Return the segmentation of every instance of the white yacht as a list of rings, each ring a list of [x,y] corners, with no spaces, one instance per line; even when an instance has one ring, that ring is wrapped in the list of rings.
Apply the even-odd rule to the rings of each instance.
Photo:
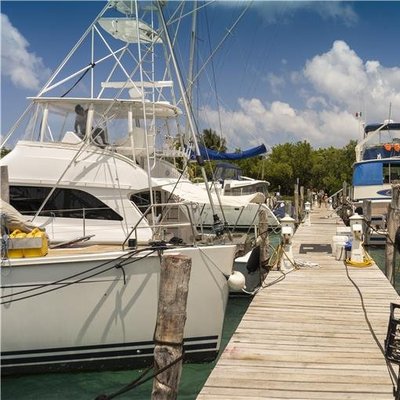
[[[366,244],[373,245],[385,245],[386,241],[386,223],[388,207],[392,197],[392,184],[400,181],[400,124],[391,120],[387,120],[382,123],[376,124],[367,124],[364,128],[364,137],[357,145],[355,149],[356,155],[356,161],[353,166],[352,196],[351,200],[356,213],[363,214],[363,201],[367,200],[371,201],[371,214],[369,224],[371,225],[367,227]]]
[[[12,134],[24,137],[0,163],[8,167],[11,204],[34,224],[45,228],[51,245],[47,255],[31,257],[27,253],[2,259],[1,360],[3,374],[142,366],[152,358],[154,345],[153,336],[156,321],[161,255],[178,252],[192,259],[184,339],[185,359],[208,360],[215,358],[219,350],[223,323],[229,290],[228,285],[238,247],[224,232],[205,236],[198,231],[193,211],[200,206],[188,196],[180,196],[164,182],[157,182],[150,172],[161,164],[157,159],[161,138],[180,126],[178,122],[183,113],[173,101],[174,81],[182,88],[177,68],[155,68],[154,60],[175,58],[164,17],[161,2],[154,6],[147,2],[110,1],[106,5],[27,109],[3,141],[4,147]],[[78,104],[84,109],[86,123],[82,130],[82,120],[77,123],[75,112]],[[166,162],[163,173],[174,177],[176,185],[181,177]],[[238,205],[251,201],[251,196],[237,201]],[[87,58],[82,58],[82,49],[89,50]],[[4,251],[11,250],[6,239]],[[216,199],[207,195],[209,204]],[[186,119],[191,117],[185,107]]]

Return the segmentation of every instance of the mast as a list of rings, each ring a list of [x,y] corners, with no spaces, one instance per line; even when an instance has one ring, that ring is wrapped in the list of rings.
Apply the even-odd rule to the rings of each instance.
[[[188,82],[187,92],[189,103],[193,111],[193,101],[192,97],[193,87],[193,79],[194,61],[195,43],[196,39],[197,21],[197,1],[195,0],[193,3],[192,25],[191,34],[191,38],[189,58]],[[186,125],[188,127],[188,120]]]
[[[191,134],[195,148],[196,156],[196,160],[200,167],[205,184],[206,189],[213,215],[214,225],[217,225],[220,221],[218,216],[215,211],[215,207],[210,190],[204,166],[205,164],[200,152],[199,146],[197,141],[196,132],[193,119],[191,110],[188,103],[187,94],[185,90],[183,85],[182,80],[176,59],[173,47],[170,39],[162,9],[161,3],[157,1],[157,6],[159,10],[160,17],[167,45],[170,52],[171,58],[175,71],[180,92],[181,92],[182,98],[190,129]]]

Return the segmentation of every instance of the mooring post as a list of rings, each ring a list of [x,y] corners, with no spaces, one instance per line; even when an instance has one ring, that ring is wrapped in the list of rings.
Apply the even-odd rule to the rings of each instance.
[[[300,212],[298,223],[299,223],[303,220],[304,216],[304,186],[300,186],[300,192],[299,209],[299,214]]]
[[[346,204],[347,200],[347,182],[344,181],[343,183],[342,190],[342,206],[344,206]]]
[[[299,188],[298,184],[295,184],[294,187],[294,215],[295,223],[298,224],[299,222]]]
[[[8,167],[7,165],[4,165],[0,166],[0,173],[1,189],[0,198],[4,201],[8,203],[10,202],[9,197],[9,182]]]
[[[306,193],[306,202],[309,202],[310,203],[310,207],[312,210],[313,206],[313,198],[311,189],[307,188]]]
[[[259,239],[260,245],[260,272],[261,274],[265,271],[268,263],[269,253],[268,248],[269,244],[268,231],[268,225],[267,214],[266,210],[262,209],[259,212],[259,233],[260,241]]]
[[[157,320],[154,338],[155,342],[154,359],[154,368],[155,372],[173,363],[173,365],[155,377],[153,381],[152,400],[173,400],[177,398],[178,390],[182,367],[183,341],[184,328],[186,320],[186,308],[191,267],[192,262],[190,257],[180,254],[166,254],[162,256]]]
[[[363,200],[362,206],[364,222],[363,223],[364,229],[365,241],[368,245],[370,239],[371,231],[370,226],[371,228],[371,223],[372,205],[371,200]]]
[[[392,187],[392,198],[391,202],[388,207],[387,232],[386,244],[385,253],[385,272],[386,276],[390,283],[394,286],[395,280],[395,274],[394,274],[396,258],[396,250],[394,246],[397,228],[400,226],[400,184],[393,184]]]

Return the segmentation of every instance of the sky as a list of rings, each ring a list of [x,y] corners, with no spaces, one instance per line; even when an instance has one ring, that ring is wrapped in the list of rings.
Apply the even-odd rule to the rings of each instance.
[[[315,1],[211,1],[199,14],[197,68],[207,58],[206,49],[210,52],[219,47],[212,60],[199,78],[194,102],[199,129],[211,128],[224,137],[229,149],[244,149],[264,143],[269,148],[282,143],[307,140],[314,147],[343,147],[351,140],[362,139],[362,123],[379,123],[389,118],[400,122],[400,1],[319,2]],[[1,1],[1,131],[3,138],[27,105],[26,97],[36,95],[51,74],[106,3],[96,1]],[[171,1],[168,5],[171,9],[178,3]],[[227,39],[219,46],[224,35]],[[361,119],[355,116],[361,112]]]

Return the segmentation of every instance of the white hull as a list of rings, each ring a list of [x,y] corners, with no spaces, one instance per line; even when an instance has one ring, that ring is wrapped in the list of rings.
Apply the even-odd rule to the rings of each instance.
[[[3,267],[2,286],[2,302],[48,290],[48,293],[2,305],[1,318],[2,374],[42,372],[46,371],[133,367],[142,365],[151,360],[154,346],[153,337],[156,322],[160,264],[157,252],[141,260],[145,253],[134,256],[121,268],[111,268],[120,261],[126,259],[126,252],[96,254],[10,260],[10,267]],[[192,259],[192,264],[187,307],[187,318],[184,335],[185,354],[190,359],[204,360],[214,358],[219,350],[224,316],[228,295],[227,275],[231,274],[236,246],[224,246],[167,250],[189,255]],[[100,265],[104,265],[99,270],[111,269],[103,273],[65,287],[62,284],[77,281],[82,276],[72,276]],[[47,284],[39,291],[31,291],[21,295],[16,293]],[[122,257],[116,262],[116,256]]]
[[[374,201],[375,200],[391,202],[391,184],[383,184],[381,185],[377,185],[353,186],[353,197],[354,201],[370,200]]]
[[[223,214],[229,227],[234,228],[237,230],[244,229],[248,229],[255,226],[258,226],[259,220],[258,216],[260,209],[260,205],[258,204],[249,203],[246,207],[233,207],[223,206]],[[195,218],[205,227],[212,227],[214,222],[213,219],[213,213],[210,205],[205,204],[204,208],[200,207],[198,211],[202,214]],[[269,228],[275,228],[280,226],[280,222],[270,209],[265,205],[261,205],[262,208],[267,211],[267,220]],[[216,207],[221,220],[223,219],[219,208],[217,205]]]

